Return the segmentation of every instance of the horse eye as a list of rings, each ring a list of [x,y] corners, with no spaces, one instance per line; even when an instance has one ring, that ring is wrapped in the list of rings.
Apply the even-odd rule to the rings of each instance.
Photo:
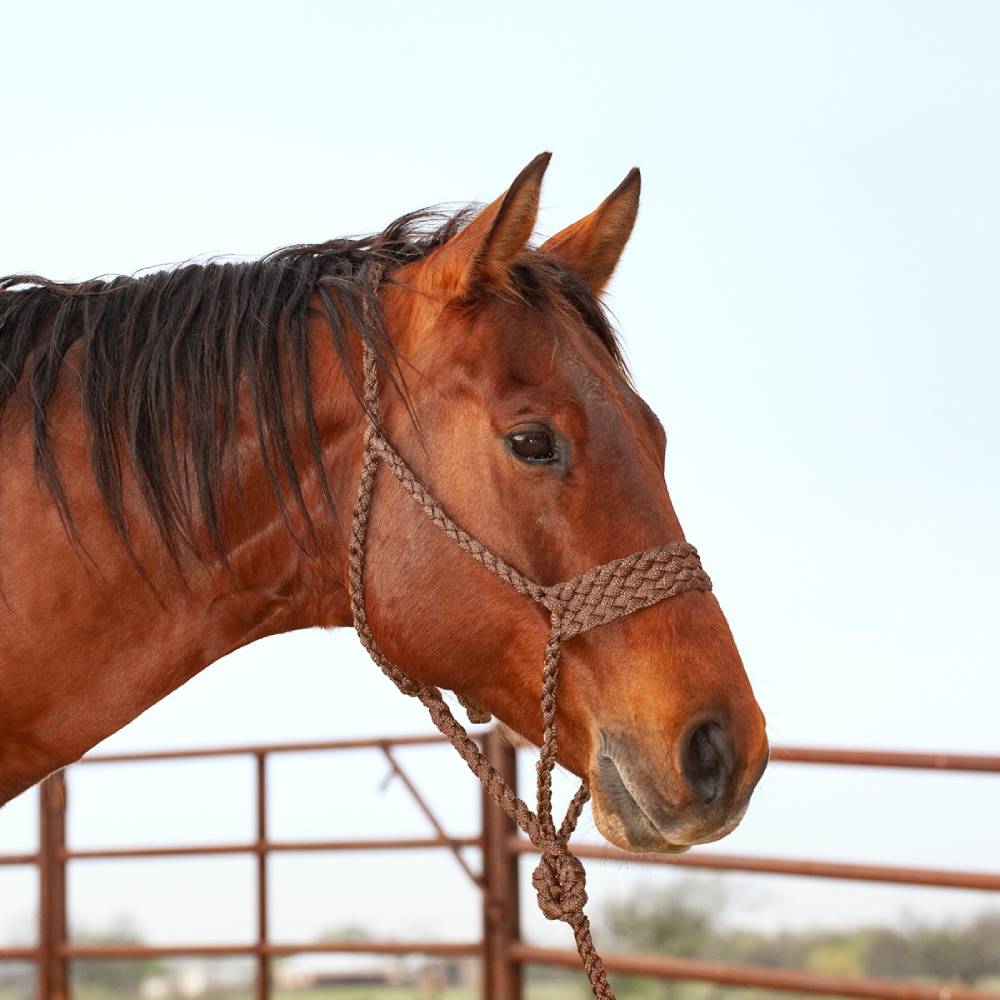
[[[515,431],[508,435],[507,439],[509,447],[518,458],[524,461],[534,463],[545,463],[554,461],[557,457],[554,437],[548,429],[534,428]]]

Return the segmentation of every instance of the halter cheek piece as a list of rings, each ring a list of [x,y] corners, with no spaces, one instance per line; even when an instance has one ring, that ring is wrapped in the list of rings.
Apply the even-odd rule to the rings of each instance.
[[[367,344],[363,350],[363,396],[367,417],[357,501],[353,514],[349,558],[349,584],[354,626],[369,655],[404,694],[417,698],[427,707],[435,724],[456,749],[493,799],[519,826],[542,854],[532,878],[541,910],[547,918],[562,920],[571,926],[595,999],[615,1000],[602,962],[594,947],[584,906],[587,900],[584,869],[567,845],[589,793],[585,780],[577,791],[558,830],[552,817],[552,775],[557,753],[556,699],[561,641],[689,590],[711,590],[711,584],[694,547],[686,543],[673,543],[648,549],[588,570],[566,582],[544,587],[521,574],[453,521],[384,436],[380,427],[377,362]],[[382,461],[424,514],[463,550],[520,593],[549,609],[550,629],[544,653],[541,705],[543,737],[537,768],[537,813],[513,792],[451,712],[438,689],[413,680],[389,660],[380,649],[367,619],[364,596],[365,555],[378,466]],[[474,722],[489,719],[459,696]]]

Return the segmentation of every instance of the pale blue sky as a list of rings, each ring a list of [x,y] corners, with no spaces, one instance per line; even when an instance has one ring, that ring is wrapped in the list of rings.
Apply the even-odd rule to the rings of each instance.
[[[639,225],[609,295],[640,389],[669,430],[667,479],[689,536],[700,545],[777,741],[997,752],[1000,691],[995,635],[1000,593],[997,234],[1000,230],[1000,7],[989,3],[837,3],[401,4],[37,4],[4,9],[1,84],[7,103],[0,172],[5,190],[0,273],[28,270],[71,279],[216,253],[258,254],[283,244],[379,228],[401,212],[435,202],[494,198],[535,152],[553,150],[539,229],[551,233],[589,210],[637,163],[645,177]],[[773,766],[744,823],[721,849],[996,869],[1000,779],[851,773]],[[307,633],[270,640],[228,658],[108,742],[117,749],[426,730],[427,721],[380,678],[351,636]],[[275,922],[297,937],[355,918],[393,930],[465,935],[476,906],[457,876],[438,891],[431,877],[451,870],[445,856],[405,868],[407,860],[281,861]],[[238,766],[190,771],[79,772],[72,831],[79,842],[245,837],[250,779]],[[132,911],[149,937],[233,936],[249,925],[249,864],[184,862],[167,868],[79,867],[73,913],[92,926]],[[325,773],[318,763],[283,764],[274,817],[290,837],[355,829],[374,834],[421,828],[415,816],[370,793],[383,772],[358,758]],[[787,925],[962,911],[987,904],[985,896],[741,878],[738,919]],[[475,822],[475,791],[445,754],[413,751],[422,777],[457,830]],[[0,870],[0,936],[16,936],[31,906],[28,878]],[[415,882],[390,919],[391,883],[362,904],[360,874],[398,872]],[[0,846],[30,840],[30,798],[0,813]],[[652,881],[640,868],[595,873],[596,901]],[[115,796],[119,789],[154,812],[143,828]],[[328,802],[336,789],[357,793],[358,809],[337,816]],[[531,914],[531,933],[559,937]],[[188,874],[202,887],[193,906]]]

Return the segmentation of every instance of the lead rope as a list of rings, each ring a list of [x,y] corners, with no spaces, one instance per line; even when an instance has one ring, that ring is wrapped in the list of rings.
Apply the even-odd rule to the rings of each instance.
[[[366,345],[364,353],[364,398],[368,415],[357,500],[353,515],[349,559],[349,585],[355,629],[368,654],[403,694],[416,698],[426,707],[439,731],[449,740],[494,801],[519,826],[542,855],[531,879],[542,911],[548,919],[565,921],[571,928],[596,1000],[616,1000],[603,964],[595,948],[584,908],[587,899],[583,865],[568,849],[568,840],[590,795],[585,781],[578,789],[558,830],[552,816],[552,776],[557,754],[556,696],[560,655],[560,617],[553,611],[550,634],[545,651],[542,688],[543,741],[537,767],[537,816],[510,787],[451,712],[438,689],[415,681],[393,664],[380,649],[369,624],[364,599],[364,570],[367,539],[378,465],[384,446],[376,423],[379,414],[377,369],[374,355]]]
[[[540,909],[548,919],[565,921],[571,928],[596,1000],[616,1000],[603,964],[595,948],[584,909],[587,899],[584,868],[567,844],[590,794],[586,782],[581,782],[558,829],[552,815],[552,776],[558,752],[556,705],[562,640],[691,589],[711,590],[711,583],[693,546],[683,542],[657,546],[596,567],[563,583],[544,587],[520,573],[454,522],[381,433],[377,360],[373,350],[363,342],[363,402],[366,418],[358,492],[352,520],[349,554],[349,590],[355,630],[371,658],[404,694],[418,699],[427,708],[436,727],[455,748],[492,799],[524,832],[541,856],[532,878]],[[514,792],[452,713],[438,688],[417,682],[392,663],[379,647],[369,624],[364,599],[365,557],[378,468],[381,461],[428,518],[461,548],[520,593],[549,609],[550,628],[544,654],[541,701],[542,741],[537,767],[537,814]],[[489,719],[459,695],[473,722]],[[372,285],[376,293],[383,273],[376,264]],[[366,297],[363,308],[369,327],[374,325]]]

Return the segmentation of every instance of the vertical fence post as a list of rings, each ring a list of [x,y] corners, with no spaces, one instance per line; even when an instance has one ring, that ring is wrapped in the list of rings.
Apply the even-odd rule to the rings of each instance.
[[[69,1000],[68,969],[63,953],[67,935],[66,898],[66,783],[64,773],[59,772],[45,779],[39,790],[39,946],[40,958],[37,969],[37,992],[39,1000]]]
[[[256,872],[257,908],[256,1000],[271,1000],[270,964],[268,955],[265,949],[268,941],[268,913],[267,836],[267,755],[259,751],[255,756],[256,772]]]
[[[484,790],[483,796],[484,946],[482,979],[484,1000],[522,1000],[521,966],[510,958],[509,945],[520,939],[518,858],[510,848],[510,841],[517,833],[516,824],[496,806]],[[494,727],[484,735],[484,750],[489,760],[509,785],[516,791],[516,753]]]

